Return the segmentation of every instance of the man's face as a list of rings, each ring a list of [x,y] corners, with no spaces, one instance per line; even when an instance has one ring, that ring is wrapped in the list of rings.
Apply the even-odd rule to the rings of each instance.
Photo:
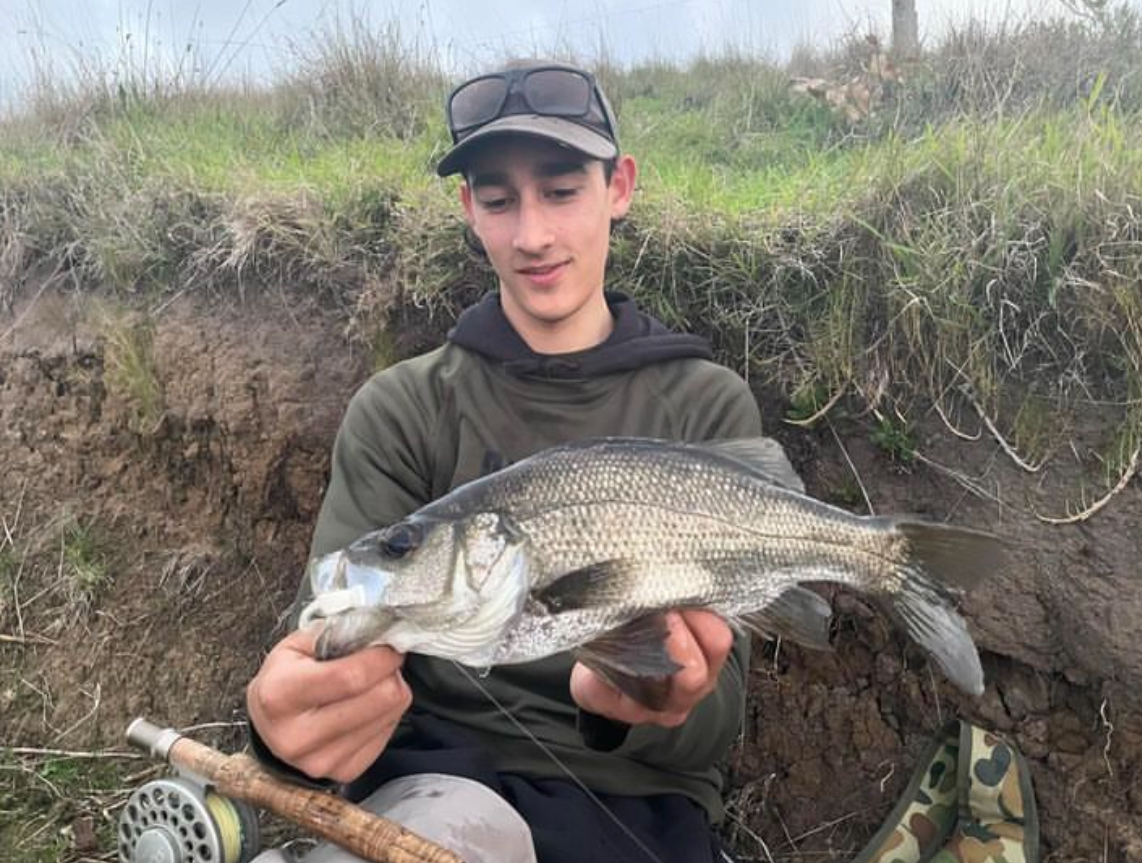
[[[592,329],[611,325],[602,290],[611,221],[628,212],[636,171],[631,157],[621,157],[608,183],[601,161],[585,159],[574,152],[540,139],[506,136],[495,139],[473,156],[460,194],[470,226],[481,241],[498,276],[505,313],[524,339],[536,349],[570,350],[588,346],[610,332],[592,333]],[[551,342],[551,335],[571,336]]]

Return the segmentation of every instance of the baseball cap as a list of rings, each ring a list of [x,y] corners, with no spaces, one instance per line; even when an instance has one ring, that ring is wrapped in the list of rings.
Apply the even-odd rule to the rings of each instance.
[[[593,75],[570,65],[536,60],[516,61],[503,69],[467,80],[456,87],[448,97],[446,113],[453,144],[437,166],[437,175],[446,176],[462,171],[477,144],[493,136],[515,134],[550,140],[596,159],[612,159],[618,155],[617,126],[611,107]]]

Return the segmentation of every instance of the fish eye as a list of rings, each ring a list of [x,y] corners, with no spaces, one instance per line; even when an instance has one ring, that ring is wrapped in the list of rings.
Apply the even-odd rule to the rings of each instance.
[[[422,531],[414,524],[403,522],[395,525],[385,534],[380,543],[381,551],[389,558],[399,559],[417,548],[422,540]]]

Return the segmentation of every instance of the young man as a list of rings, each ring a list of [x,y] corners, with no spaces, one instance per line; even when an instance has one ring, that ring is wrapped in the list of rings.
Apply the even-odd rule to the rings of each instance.
[[[700,338],[672,333],[624,297],[603,291],[611,225],[628,212],[636,180],[636,161],[619,152],[613,111],[591,74],[569,66],[528,61],[464,82],[448,99],[448,118],[454,145],[438,166],[439,175],[463,174],[459,195],[468,224],[492,263],[500,288],[463,314],[443,347],[378,373],[352,399],[336,441],[330,482],[313,539],[313,554],[325,554],[401,517],[466,481],[559,443],[596,436],[631,435],[695,441],[760,435],[757,405],[742,379],[710,361],[710,347]],[[376,647],[326,663],[313,660],[314,633],[297,631],[275,646],[247,690],[255,751],[284,770],[345,784],[346,793],[427,836],[454,848],[471,861],[710,861],[718,859],[710,825],[722,817],[718,763],[736,736],[743,707],[748,645],[713,614],[691,610],[669,614],[668,651],[682,667],[671,680],[666,707],[655,713],[628,699],[565,654],[527,665],[498,668],[476,681],[448,662]],[[313,859],[354,860],[328,847]],[[479,813],[479,829],[463,828],[470,809]]]

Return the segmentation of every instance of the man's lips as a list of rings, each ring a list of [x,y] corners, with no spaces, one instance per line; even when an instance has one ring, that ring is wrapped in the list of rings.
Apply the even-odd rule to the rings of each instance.
[[[557,280],[569,261],[560,261],[555,263],[517,268],[516,272],[534,283],[541,284],[548,284]]]

